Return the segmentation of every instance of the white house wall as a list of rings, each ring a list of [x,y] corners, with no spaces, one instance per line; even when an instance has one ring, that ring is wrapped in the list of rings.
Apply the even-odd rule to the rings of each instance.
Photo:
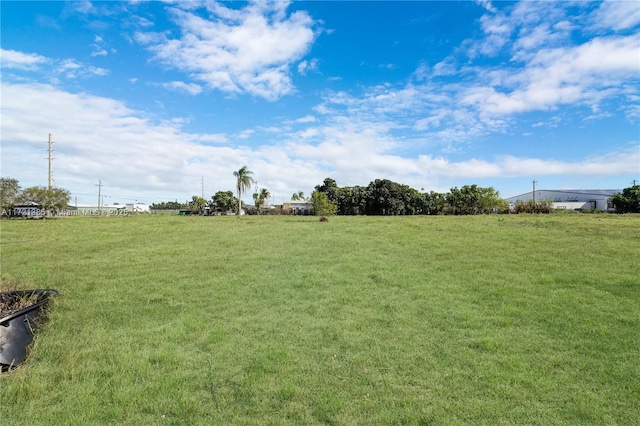
[[[557,210],[588,210],[592,209],[591,203],[587,202],[561,202],[557,203],[553,203],[553,208]]]

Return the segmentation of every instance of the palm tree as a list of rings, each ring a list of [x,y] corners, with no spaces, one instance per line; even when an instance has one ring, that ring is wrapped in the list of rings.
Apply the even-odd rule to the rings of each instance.
[[[260,192],[260,196],[259,197],[261,201],[261,203],[259,204],[263,205],[265,201],[268,201],[268,199],[271,195],[267,188],[262,188]]]
[[[267,188],[262,188],[259,193],[257,192],[253,194],[253,196],[255,203],[256,209],[259,216],[261,209],[266,199],[267,201],[271,194],[270,193]]]
[[[240,217],[241,207],[241,197],[243,192],[250,188],[250,187],[254,179],[250,176],[254,173],[252,171],[248,170],[247,166],[243,166],[242,168],[237,171],[234,171],[233,174],[237,180],[237,186],[236,186],[238,197],[238,217]]]

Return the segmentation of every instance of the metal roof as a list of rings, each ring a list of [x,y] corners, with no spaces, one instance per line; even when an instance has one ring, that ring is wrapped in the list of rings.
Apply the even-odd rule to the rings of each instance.
[[[594,196],[608,197],[612,196],[617,193],[622,193],[622,189],[590,189],[562,190],[540,189],[536,189],[536,194],[543,193],[547,192],[560,193],[568,195],[574,194]],[[523,194],[518,195],[506,198],[505,200],[516,200],[522,197],[530,195],[534,191],[530,191]]]

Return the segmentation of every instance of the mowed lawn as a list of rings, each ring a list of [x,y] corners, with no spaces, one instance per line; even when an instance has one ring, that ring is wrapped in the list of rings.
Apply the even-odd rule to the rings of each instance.
[[[313,217],[195,217],[157,216],[73,218],[39,221],[1,221],[2,286],[57,289],[60,293],[51,306],[48,320],[40,329],[27,362],[17,370],[0,376],[0,425],[176,424],[273,425],[511,424],[566,425],[587,424],[632,425],[640,420],[640,215],[557,215],[542,216],[422,217],[333,217],[326,224]]]

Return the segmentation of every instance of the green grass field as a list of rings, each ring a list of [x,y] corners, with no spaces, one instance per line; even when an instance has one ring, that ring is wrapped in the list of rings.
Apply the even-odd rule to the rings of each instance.
[[[211,217],[144,216],[111,218],[74,218],[39,221],[4,221],[0,224],[3,286],[59,289],[47,321],[38,333],[27,362],[17,370],[0,376],[0,425],[177,424],[335,425],[444,424],[632,425],[640,419],[640,215],[545,215],[541,216],[417,217],[333,217],[325,224],[312,217]]]

